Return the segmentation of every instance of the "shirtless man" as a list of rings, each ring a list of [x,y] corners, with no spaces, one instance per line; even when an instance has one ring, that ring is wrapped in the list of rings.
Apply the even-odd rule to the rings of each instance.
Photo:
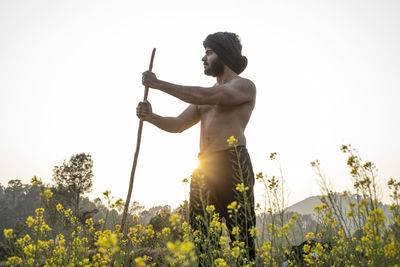
[[[204,206],[199,200],[199,194],[207,193],[208,203],[214,205],[221,218],[224,217],[230,233],[236,222],[230,217],[226,207],[234,201],[241,203],[236,189],[238,184],[242,183],[248,188],[245,193],[249,206],[249,211],[243,211],[240,215],[239,229],[242,231],[241,238],[245,242],[248,249],[248,259],[254,262],[255,254],[254,240],[248,233],[250,229],[255,226],[254,202],[253,190],[254,176],[250,159],[246,149],[246,139],[244,133],[254,107],[256,98],[256,87],[250,80],[237,76],[247,67],[247,58],[241,55],[242,46],[237,35],[233,33],[223,32],[217,32],[208,36],[204,42],[205,55],[202,59],[204,66],[204,74],[216,77],[216,83],[213,87],[184,86],[170,83],[158,79],[154,73],[147,71],[143,73],[142,81],[143,85],[162,91],[190,104],[178,117],[163,117],[154,113],[149,102],[140,102],[137,108],[138,117],[155,125],[163,130],[174,133],[182,132],[200,121],[201,125],[199,163],[201,182],[196,177],[192,177],[190,195],[190,224],[195,227],[195,217],[203,214]],[[232,135],[238,140],[236,146],[242,166],[243,175],[237,175],[237,166],[231,162],[238,161],[227,141]]]

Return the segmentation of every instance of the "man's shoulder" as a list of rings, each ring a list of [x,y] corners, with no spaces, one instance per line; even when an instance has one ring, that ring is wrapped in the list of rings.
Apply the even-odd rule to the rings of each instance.
[[[253,88],[255,89],[256,87],[254,83],[249,79],[238,76],[236,78],[232,80],[232,82],[239,86],[244,87]]]
[[[255,95],[256,93],[256,87],[254,83],[249,79],[238,76],[237,78],[232,81],[233,83],[239,90],[248,92],[251,95]]]

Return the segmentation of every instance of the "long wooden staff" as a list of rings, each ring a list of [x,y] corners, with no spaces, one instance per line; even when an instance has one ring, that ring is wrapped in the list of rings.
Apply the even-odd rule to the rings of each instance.
[[[141,141],[142,130],[143,126],[143,119],[140,119],[137,137],[136,150],[135,152],[133,164],[131,172],[130,180],[128,192],[125,204],[121,223],[120,232],[126,232],[125,227],[126,219],[130,202],[132,191],[133,186],[136,167],[138,158]],[[149,68],[149,71],[152,71],[154,58],[156,50],[156,48],[154,48],[152,52]],[[150,87],[146,86],[145,87],[143,102],[147,101],[148,94],[149,88]]]

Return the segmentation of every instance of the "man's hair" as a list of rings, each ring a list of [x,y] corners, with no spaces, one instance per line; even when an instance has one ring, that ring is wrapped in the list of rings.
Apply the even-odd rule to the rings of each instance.
[[[242,45],[239,37],[237,34],[229,32],[219,32],[212,34],[208,35],[203,44],[204,47],[208,47],[212,49],[224,63],[226,65],[236,73],[239,74],[247,67],[248,59],[244,56],[242,56]]]

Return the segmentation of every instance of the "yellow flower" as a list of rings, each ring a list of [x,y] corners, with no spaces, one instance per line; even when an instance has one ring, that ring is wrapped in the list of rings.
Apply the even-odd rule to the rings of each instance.
[[[103,192],[103,194],[105,197],[109,197],[109,196],[111,193],[111,191],[109,190],[107,190]]]
[[[231,214],[234,210],[235,212],[240,208],[240,204],[239,206],[236,201],[233,201],[232,203],[227,206],[229,214],[230,212]]]
[[[303,252],[307,254],[308,253],[310,252],[311,246],[307,244],[306,243],[303,247]]]
[[[237,191],[242,192],[246,191],[250,188],[244,186],[244,183],[241,183],[237,185],[236,188]]]
[[[56,207],[57,211],[59,211],[63,209],[63,206],[61,204],[57,204]]]
[[[211,214],[212,213],[215,211],[215,206],[213,205],[209,205],[206,207],[206,211]]]
[[[229,146],[233,146],[237,145],[238,141],[234,136],[232,136],[228,139],[227,140]]]
[[[9,239],[10,238],[11,238],[13,233],[13,229],[4,229],[4,234],[5,238]]]
[[[39,216],[43,215],[44,209],[45,208],[37,208],[35,211],[37,216]]]
[[[240,255],[240,247],[236,246],[231,249],[231,253],[233,257],[238,258]]]
[[[315,239],[315,236],[313,232],[309,232],[305,237],[307,240],[314,239]]]
[[[172,226],[174,226],[180,224],[181,218],[182,217],[178,214],[173,214],[169,219],[170,222]]]
[[[182,181],[182,183],[188,183],[188,179],[186,178],[185,177]]]
[[[64,245],[65,241],[64,236],[61,234],[60,233],[57,237],[59,245],[62,246]]]
[[[135,260],[136,266],[143,267],[147,266],[145,260],[141,257],[137,257],[139,258],[135,258]]]
[[[31,239],[29,235],[27,233],[23,239],[25,242],[29,242]]]
[[[30,245],[24,247],[23,249],[25,254],[28,256],[33,256],[36,250],[36,247],[31,244],[28,244]]]
[[[220,258],[217,258],[214,262],[214,264],[218,267],[226,267],[227,265],[227,264],[224,259]]]
[[[46,189],[43,193],[42,195],[47,199],[50,199],[53,195],[53,194],[50,189]]]
[[[22,263],[22,259],[16,256],[12,256],[14,257],[9,257],[7,260],[7,265],[18,265]]]
[[[99,251],[103,253],[106,253],[108,249],[111,249],[113,253],[114,252],[118,252],[119,250],[118,242],[118,238],[116,234],[104,234],[104,235],[99,237],[98,241],[96,243],[97,246],[99,246]]]
[[[259,234],[258,228],[255,228],[254,226],[249,229],[249,233],[251,237],[254,237]]]
[[[41,184],[41,180],[36,177],[35,175],[31,180],[32,185],[37,186]]]
[[[170,234],[171,232],[170,228],[166,227],[165,226],[162,230],[162,234],[166,236]]]
[[[235,235],[239,233],[239,228],[240,227],[236,226],[232,228],[232,234]]]
[[[51,231],[52,230],[47,224],[43,223],[40,227],[40,230],[43,231]]]
[[[350,211],[348,211],[346,216],[348,217],[346,218],[349,218],[353,216],[354,214],[352,210]]]
[[[186,254],[189,252],[194,248],[194,244],[188,240],[185,240],[182,242],[178,240],[174,243],[170,242],[167,243],[167,248],[172,252],[181,252],[182,254]]]
[[[154,232],[153,227],[150,223],[145,231],[146,235],[149,237],[154,237],[155,231]]]
[[[124,204],[124,200],[121,198],[120,198],[114,203],[114,207],[117,208],[118,211],[122,211],[123,208],[125,203]]]
[[[320,205],[314,207],[314,211],[317,213],[321,213],[326,207],[326,205],[324,204]]]

